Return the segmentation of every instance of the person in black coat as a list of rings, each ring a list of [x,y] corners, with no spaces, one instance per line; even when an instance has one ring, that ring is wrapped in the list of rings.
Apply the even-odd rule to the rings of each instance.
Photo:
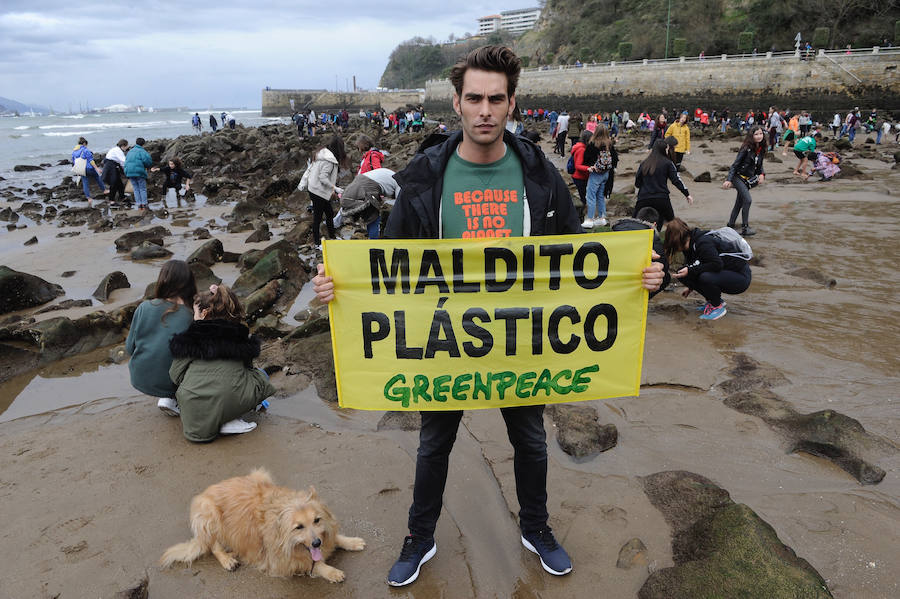
[[[727,226],[735,228],[737,216],[740,212],[742,218],[742,236],[750,236],[756,233],[749,225],[749,211],[752,200],[749,190],[765,180],[763,162],[766,151],[765,138],[765,132],[761,126],[752,126],[749,131],[728,173],[727,179],[723,184],[724,189],[734,188],[737,193],[735,203],[728,221]]]
[[[638,191],[633,217],[644,207],[652,207],[658,212],[657,229],[661,231],[663,223],[671,221],[674,217],[674,212],[669,195],[668,181],[672,182],[687,199],[688,205],[693,203],[692,197],[678,174],[677,168],[669,156],[668,151],[669,145],[663,140],[657,140],[650,154],[639,166],[635,178],[635,186]]]
[[[735,295],[742,293],[748,289],[752,278],[748,261],[732,253],[722,253],[713,235],[709,235],[709,231],[690,227],[679,218],[674,218],[666,227],[664,250],[670,262],[676,253],[683,252],[685,266],[674,274],[687,288],[681,295],[688,297],[692,291],[698,291],[706,299],[700,318],[704,320],[716,320],[726,314],[725,303],[722,298],[723,293]]]
[[[181,197],[180,192],[183,181],[185,184],[185,192],[189,191],[192,180],[192,173],[184,168],[180,158],[175,157],[168,161],[167,165],[162,167],[155,167],[150,170],[154,172],[159,171],[163,173],[164,177],[163,190],[163,205],[167,207],[166,199],[170,189],[171,189],[179,207],[181,206]]]

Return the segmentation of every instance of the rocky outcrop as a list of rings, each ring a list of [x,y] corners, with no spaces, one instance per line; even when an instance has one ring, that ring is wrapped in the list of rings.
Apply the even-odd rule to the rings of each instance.
[[[130,288],[131,286],[125,274],[120,271],[115,271],[105,276],[91,296],[103,302],[108,301],[110,293],[115,290],[125,288]]]
[[[167,258],[173,254],[171,251],[150,241],[145,241],[139,246],[131,251],[131,258],[136,261],[163,258]]]
[[[188,264],[199,263],[210,267],[222,260],[224,252],[223,243],[219,240],[214,238],[208,240],[191,253],[187,260]]]
[[[807,597],[815,599],[831,599],[832,595],[822,577],[810,564],[781,542],[775,530],[746,505],[733,503],[728,492],[703,476],[683,471],[666,471],[641,478],[646,495],[672,528],[672,549],[674,566],[653,572],[639,590],[638,599],[716,599],[724,597]]]
[[[164,237],[171,235],[171,232],[161,225],[138,231],[134,231],[124,234],[114,241],[117,252],[127,252],[147,241],[161,246],[164,245]]]
[[[3,314],[36,306],[46,303],[66,293],[60,285],[47,282],[39,277],[10,269],[6,266],[0,266],[0,314]]]
[[[557,432],[557,440],[562,450],[573,457],[580,458],[592,456],[614,447],[617,443],[617,430],[614,424],[600,424],[597,410],[593,407],[582,403],[576,404],[552,404],[547,406],[546,411],[555,424]]]

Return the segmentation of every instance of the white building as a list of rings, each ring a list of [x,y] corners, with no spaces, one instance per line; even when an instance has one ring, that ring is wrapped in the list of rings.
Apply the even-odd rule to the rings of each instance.
[[[478,23],[478,35],[488,34],[502,29],[514,33],[521,33],[533,29],[540,15],[541,9],[536,7],[534,8],[526,8],[503,11],[499,14],[491,15],[479,18]]]

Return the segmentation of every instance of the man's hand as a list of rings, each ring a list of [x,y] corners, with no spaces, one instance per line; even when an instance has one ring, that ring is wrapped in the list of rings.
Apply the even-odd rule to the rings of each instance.
[[[312,280],[316,295],[320,301],[326,304],[335,298],[334,291],[334,285],[332,277],[326,276],[324,266],[323,264],[317,264],[317,275]]]
[[[732,186],[732,182],[727,180],[723,182],[722,187],[724,189],[730,189]]]
[[[693,203],[693,199],[692,195],[689,195],[685,197],[689,205],[692,205]]]
[[[673,275],[677,278],[682,278],[686,276],[688,272],[688,271],[687,267],[683,267]]]
[[[642,274],[642,287],[652,292],[658,290],[664,279],[663,267],[662,263],[656,262],[652,262],[651,265],[643,269]],[[651,251],[651,257],[656,259],[661,257],[654,251]]]

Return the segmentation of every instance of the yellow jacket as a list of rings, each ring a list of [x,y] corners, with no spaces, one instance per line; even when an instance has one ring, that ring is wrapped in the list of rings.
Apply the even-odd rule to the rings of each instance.
[[[681,153],[685,153],[690,151],[690,130],[687,124],[682,125],[681,123],[675,122],[668,127],[665,134],[666,138],[670,136],[675,137],[678,143],[675,148],[675,151]]]

